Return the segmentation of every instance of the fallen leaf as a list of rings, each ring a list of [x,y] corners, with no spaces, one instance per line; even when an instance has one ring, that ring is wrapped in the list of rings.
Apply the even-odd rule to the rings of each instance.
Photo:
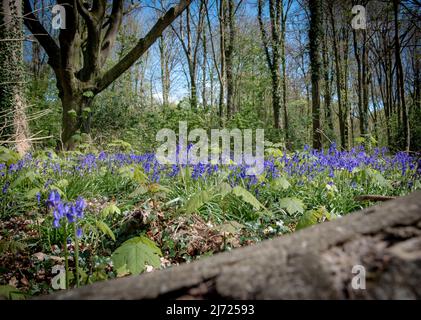
[[[23,277],[20,281],[24,286],[28,286],[29,284],[29,282],[26,277]]]
[[[40,261],[46,260],[45,259],[46,255],[44,253],[40,252],[33,254],[34,258],[35,257]]]
[[[9,285],[15,287],[15,289],[17,285],[17,281],[16,277],[12,277],[9,281]]]

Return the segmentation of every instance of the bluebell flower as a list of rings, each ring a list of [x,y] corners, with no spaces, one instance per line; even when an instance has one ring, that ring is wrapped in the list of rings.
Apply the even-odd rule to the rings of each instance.
[[[36,195],[37,203],[40,204],[41,197],[41,193],[39,191]]]
[[[82,228],[78,227],[80,228],[77,228],[76,234],[77,238],[81,238],[83,233]]]

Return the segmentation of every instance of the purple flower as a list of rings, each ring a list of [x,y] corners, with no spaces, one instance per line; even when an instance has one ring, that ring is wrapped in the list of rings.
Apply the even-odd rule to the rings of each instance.
[[[36,195],[37,203],[40,204],[41,194],[39,191]]]
[[[46,201],[47,207],[55,207],[61,202],[61,198],[59,192],[55,190],[54,190],[50,192],[47,202]]]
[[[77,238],[81,238],[83,233],[82,230],[83,229],[79,227],[76,232],[76,234]]]

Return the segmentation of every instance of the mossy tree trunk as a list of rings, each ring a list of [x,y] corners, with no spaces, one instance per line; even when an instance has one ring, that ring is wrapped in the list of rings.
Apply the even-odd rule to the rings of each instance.
[[[23,91],[24,77],[23,54],[23,39],[22,4],[22,0],[2,0],[0,10],[0,139],[4,144],[13,145],[20,154],[26,153],[30,148],[28,123],[25,112],[26,104]]]

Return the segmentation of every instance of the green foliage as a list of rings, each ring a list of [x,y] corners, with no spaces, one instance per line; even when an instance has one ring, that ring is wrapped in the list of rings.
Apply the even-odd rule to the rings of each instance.
[[[12,300],[24,300],[26,299],[26,295],[19,290],[12,286],[8,285],[0,285],[0,298],[2,297],[3,299]]]
[[[26,244],[23,242],[15,240],[0,240],[0,256],[5,253],[17,254],[19,252],[23,251],[27,248],[27,244]]]
[[[286,210],[289,214],[293,214],[297,212],[299,213],[303,213],[304,211],[304,205],[302,201],[302,200],[292,197],[293,198],[287,197],[289,198],[284,198],[279,200],[279,206],[282,208],[286,209]]]
[[[116,238],[113,232],[107,224],[103,221],[97,220],[96,223],[96,225],[100,231],[104,234],[109,236],[113,241],[116,241]]]
[[[10,149],[0,146],[0,163],[4,163],[9,166],[9,165],[17,162],[20,158],[19,154],[16,152]]]
[[[123,275],[129,272],[134,275],[138,274],[144,271],[147,264],[157,268],[160,266],[160,256],[162,256],[161,250],[156,245],[154,242],[143,236],[139,236],[128,240],[113,252],[112,259],[114,267],[119,275]]]
[[[299,230],[316,224],[323,221],[327,220],[329,221],[334,219],[337,218],[337,214],[331,213],[323,206],[315,210],[306,211],[301,217],[298,222],[296,226],[296,230]]]
[[[232,189],[233,194],[238,197],[241,197],[243,201],[252,205],[255,210],[264,209],[266,208],[250,193],[250,192],[243,188],[239,186],[237,186]]]

